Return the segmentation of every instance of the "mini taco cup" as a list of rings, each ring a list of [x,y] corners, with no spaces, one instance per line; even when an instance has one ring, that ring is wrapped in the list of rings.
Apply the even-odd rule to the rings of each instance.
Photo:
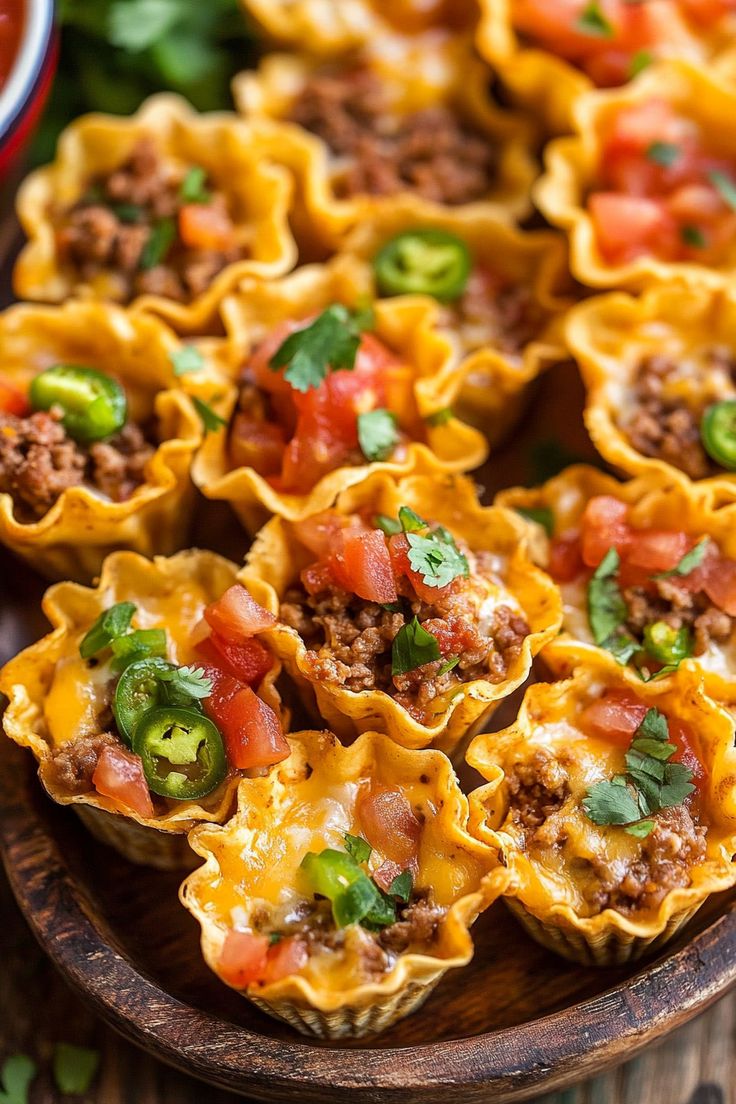
[[[449,969],[468,964],[474,951],[468,927],[501,893],[508,877],[491,850],[466,833],[467,803],[446,757],[433,751],[409,752],[376,733],[367,733],[347,749],[329,732],[302,732],[290,737],[292,756],[264,777],[242,782],[237,814],[223,827],[202,826],[189,836],[192,847],[206,862],[183,882],[180,899],[202,926],[202,951],[210,969],[263,1010],[305,1033],[327,1038],[358,1037],[383,1030],[418,1007]],[[299,866],[307,853],[345,852],[347,833],[364,843],[369,836],[373,850],[362,868],[363,884],[385,864],[395,842],[365,819],[365,808],[374,808],[375,794],[391,794],[415,841],[399,864],[409,876],[408,906],[394,905],[398,917],[404,916],[405,935],[396,943],[397,925],[370,932],[355,921],[339,928],[313,896],[313,887]],[[243,953],[274,938],[260,969],[248,969]],[[421,936],[413,918],[421,912],[432,920]]]
[[[733,475],[709,456],[703,442],[702,420],[707,408],[716,403],[735,399],[736,393],[729,365],[736,360],[736,346],[733,335],[736,318],[736,297],[730,289],[709,290],[683,286],[656,285],[639,297],[616,293],[600,296],[576,307],[566,319],[566,341],[582,372],[586,388],[585,421],[593,442],[606,460],[628,475],[655,474],[687,484],[692,479],[706,486],[713,480],[732,481]]]
[[[529,490],[519,488],[500,493],[497,502],[534,518],[544,517],[553,537],[551,545],[538,525],[534,525],[537,558],[558,582],[564,614],[560,634],[545,647],[541,660],[559,677],[566,676],[581,663],[593,662],[616,669],[634,690],[640,688],[644,679],[653,677],[657,683],[674,679],[673,668],[688,670],[705,684],[706,692],[720,702],[732,696],[736,678],[736,660],[730,588],[736,557],[733,499],[720,496],[715,482],[708,492],[684,481],[650,473],[622,484],[594,468],[580,465],[566,470],[543,486]],[[597,642],[594,619],[599,601],[591,591],[593,570],[601,564],[610,545],[618,550],[619,564],[610,579],[615,582],[614,602],[623,601],[621,625],[610,624],[612,640]],[[689,569],[684,557],[689,553],[696,557]],[[615,639],[622,632],[632,644]]]
[[[30,175],[19,190],[17,212],[28,241],[16,263],[13,282],[18,297],[59,303],[71,295],[122,302],[156,313],[183,333],[203,333],[213,323],[220,298],[247,273],[269,277],[288,271],[297,256],[287,221],[292,185],[287,171],[269,159],[249,128],[234,115],[222,112],[199,115],[179,96],[163,94],[149,98],[136,114],[128,118],[98,114],[87,115],[72,123],[60,137],[56,161]],[[148,211],[167,210],[178,218],[179,231],[171,227],[175,246],[183,225],[181,212],[208,212],[214,197],[227,213],[227,246],[224,228],[202,227],[194,242],[195,218],[188,217],[187,230],[197,265],[208,264],[206,276],[195,278],[194,265],[183,271],[176,295],[171,294],[173,276],[157,278],[136,271],[127,253],[139,253],[142,267],[146,251],[131,240],[130,222],[151,225],[148,244],[164,221],[150,223]],[[99,201],[119,218],[116,224],[108,212],[92,226],[93,254],[85,244],[84,265],[62,243],[61,229],[71,211],[88,195],[91,185],[103,190]],[[142,141],[148,143],[145,165],[136,170],[121,203],[115,205],[104,191],[104,182],[127,165]],[[171,178],[171,189],[192,170],[201,170],[202,178],[189,199],[180,191],[161,199],[153,185]],[[117,252],[102,249],[107,235],[116,233],[121,242],[124,231],[129,235]],[[169,271],[153,263],[156,273]],[[182,200],[195,206],[184,208]]]
[[[593,79],[583,62],[577,64],[551,49],[539,26],[540,38],[529,37],[519,25],[515,0],[480,0],[481,16],[476,35],[476,42],[481,55],[499,74],[515,100],[527,108],[539,113],[552,133],[563,134],[573,128],[575,105],[579,97],[599,85],[623,85],[637,72],[657,60],[680,57],[725,73],[732,67],[734,21],[731,12],[698,21],[688,18],[687,6],[675,2],[659,6],[653,26],[650,12],[633,13],[645,26],[635,30],[631,27],[632,13],[626,12],[628,42],[624,38],[623,49],[619,45],[616,26],[609,23],[610,31],[598,36],[591,30],[589,38]],[[605,70],[600,67],[600,53],[611,51]],[[635,49],[629,45],[633,36],[636,42]],[[580,15],[586,6],[581,3]]]
[[[444,302],[441,319],[456,349],[464,381],[456,407],[461,417],[482,429],[493,446],[504,437],[521,414],[529,386],[549,364],[566,356],[562,336],[562,322],[573,301],[564,244],[557,235],[544,231],[520,231],[491,213],[462,210],[433,213],[418,210],[414,197],[398,198],[393,206],[363,221],[346,237],[342,250],[365,261],[374,262],[382,249],[396,236],[416,230],[438,230],[458,238],[470,251],[472,263],[464,293]],[[380,275],[376,283],[381,294]]]
[[[402,382],[398,399],[387,394],[386,404],[396,418],[403,438],[387,459],[369,462],[357,448],[351,464],[339,460],[304,491],[280,489],[278,480],[259,474],[254,467],[232,465],[231,437],[226,429],[208,435],[193,467],[193,480],[206,497],[228,501],[248,530],[254,533],[271,513],[295,521],[330,507],[342,489],[362,482],[374,471],[386,471],[399,478],[422,465],[439,472],[471,470],[484,461],[488,446],[478,430],[445,413],[451,410],[462,383],[463,372],[455,365],[450,341],[437,327],[438,305],[412,296],[375,303],[372,333],[393,356]],[[336,303],[355,311],[370,303],[371,283],[367,267],[346,256],[326,265],[307,265],[279,282],[248,281],[222,303],[222,313],[231,346],[235,375],[279,327],[315,317]],[[236,393],[230,389],[216,410],[230,425],[236,405]],[[300,468],[300,478],[309,470]]]
[[[220,782],[205,797],[183,801],[153,794],[146,812],[139,803],[129,804],[107,786],[105,794],[92,782],[105,749],[111,747],[126,753],[130,738],[122,736],[111,707],[118,676],[108,658],[82,659],[79,644],[101,613],[119,602],[133,602],[135,629],[166,629],[166,658],[173,664],[202,664],[191,634],[206,607],[236,583],[237,566],[209,551],[192,550],[150,560],[132,552],[115,552],[105,560],[97,587],[91,588],[68,582],[56,584],[47,591],[42,605],[53,631],[9,661],[0,673],[0,685],[9,702],[2,719],[6,734],[20,746],[29,748],[38,762],[40,779],[52,800],[73,807],[92,834],[134,862],[170,869],[186,866],[191,858],[185,834],[200,821],[223,822],[233,810],[238,782],[244,773],[229,765]],[[275,661],[257,686],[260,700],[288,722],[275,687],[281,666]]]
[[[425,586],[421,603],[410,585],[412,609],[441,637],[445,626],[450,634],[440,651],[443,664],[419,665],[420,684],[410,676],[394,680],[393,641],[408,629],[409,611],[382,613],[380,606],[338,590],[331,609],[345,630],[334,626],[334,645],[316,636],[300,636],[298,610],[309,620],[322,600],[321,589],[304,591],[302,571],[322,562],[299,538],[300,526],[276,517],[261,530],[247,558],[241,577],[258,601],[282,619],[265,637],[309,702],[345,741],[370,728],[385,732],[396,742],[410,749],[433,747],[458,756],[469,736],[480,729],[499,703],[527,679],[533,658],[558,630],[560,611],[556,588],[529,560],[522,528],[510,512],[479,505],[473,484],[463,477],[423,472],[396,482],[388,473],[376,474],[368,481],[343,492],[325,525],[339,528],[342,519],[361,517],[369,528],[378,514],[395,519],[402,505],[448,530],[470,556],[467,579],[458,577],[451,587],[433,593]],[[338,663],[338,641],[364,639],[350,618],[357,618],[373,643],[360,660],[356,649]],[[455,669],[453,657],[478,648],[481,659]],[[478,634],[461,645],[451,635],[460,623]],[[396,591],[403,593],[404,584],[397,574]],[[501,626],[514,626],[510,640]],[[389,570],[401,571],[396,559]],[[382,570],[376,562],[370,573]]]
[[[76,300],[61,307],[26,305],[13,306],[0,316],[0,344],[3,350],[2,380],[8,393],[18,400],[17,413],[24,418],[29,409],[26,393],[37,374],[58,364],[88,367],[118,382],[125,393],[127,410],[124,428],[136,437],[121,445],[115,463],[124,461],[125,449],[145,448],[145,463],[131,475],[132,485],[107,486],[106,458],[83,446],[78,463],[95,466],[91,475],[83,467],[53,496],[50,483],[40,482],[41,492],[27,502],[8,490],[0,494],[0,541],[48,577],[88,580],[96,574],[107,552],[125,547],[148,555],[173,551],[184,542],[194,504],[189,472],[193,457],[202,437],[202,424],[184,388],[194,391],[213,386],[220,374],[217,341],[199,343],[197,354],[202,363],[201,382],[184,385],[174,374],[173,360],[184,347],[174,333],[155,317],[130,313],[111,305]],[[13,422],[11,406],[3,432],[6,443],[24,429]],[[62,449],[76,448],[69,436],[60,432]],[[119,440],[117,435],[99,443],[104,447]],[[48,461],[54,468],[61,460]]]
[[[276,158],[293,170],[298,181],[292,221],[301,254],[314,257],[338,246],[344,233],[379,211],[391,208],[397,196],[407,192],[415,194],[417,209],[438,214],[448,205],[466,206],[481,211],[491,206],[498,216],[510,222],[529,213],[528,192],[535,173],[530,125],[494,103],[488,92],[489,73],[463,36],[433,36],[429,41],[386,37],[356,56],[349,55],[327,68],[319,60],[303,55],[268,55],[255,73],[242,72],[234,81],[235,103]],[[432,174],[432,188],[417,175],[415,184],[406,176],[385,186],[363,176],[363,163],[331,149],[323,139],[291,120],[296,107],[304,101],[305,91],[324,78],[349,81],[345,97],[357,94],[348,90],[359,74],[363,82],[375,81],[387,100],[380,115],[406,119],[426,110],[449,110],[465,129],[467,145],[477,134],[496,151],[496,161],[483,167],[483,179],[475,174],[460,188],[442,181],[440,172]],[[458,160],[463,145],[459,143],[451,159]],[[360,165],[360,178],[353,179],[356,163]],[[383,160],[389,162],[392,154],[384,153]]]
[[[734,724],[731,715],[708,698],[693,671],[681,671],[673,682],[641,684],[633,697],[620,675],[591,655],[569,680],[552,684],[537,683],[528,689],[516,723],[502,732],[477,736],[468,752],[468,760],[489,782],[470,795],[470,832],[501,852],[511,878],[506,901],[534,939],[567,958],[592,965],[607,966],[632,961],[661,947],[685,925],[710,895],[733,887],[736,875],[732,858],[736,841]],[[654,813],[636,836],[620,825],[594,823],[583,809],[582,800],[596,786],[625,770],[624,753],[633,731],[650,708],[666,717],[669,736],[677,747],[675,760],[689,763],[695,791],[679,805]],[[634,720],[620,720],[623,696],[638,709]]]
[[[729,225],[734,211],[727,198],[729,177],[736,168],[736,146],[726,122],[734,113],[736,93],[725,79],[682,61],[669,61],[653,66],[624,88],[586,93],[575,102],[575,136],[555,139],[546,149],[545,171],[534,187],[534,202],[549,222],[568,232],[571,272],[580,282],[589,287],[641,290],[654,283],[683,282],[695,288],[718,288],[733,275],[736,257]],[[612,157],[603,148],[624,112],[651,113],[653,109],[696,133],[700,167],[695,174],[700,200],[685,212],[685,197],[677,194],[676,183],[664,183],[668,191],[660,192],[658,182],[654,191],[627,191],[606,180]],[[649,234],[648,245],[632,237],[629,249],[606,258],[591,212],[590,199],[592,192],[599,203],[599,228],[604,224],[611,248],[623,244],[615,235],[620,228],[638,236]],[[657,163],[658,151],[651,157],[634,142],[634,153],[645,167]],[[704,222],[701,204],[707,199],[713,209]],[[609,198],[617,199],[615,231]],[[705,171],[709,160],[724,169]],[[609,203],[605,219],[600,199]],[[711,178],[719,173],[720,184]],[[675,158],[680,147],[674,142]],[[653,134],[654,147],[660,135]],[[648,231],[642,224],[649,218]],[[623,212],[620,200],[628,204]]]

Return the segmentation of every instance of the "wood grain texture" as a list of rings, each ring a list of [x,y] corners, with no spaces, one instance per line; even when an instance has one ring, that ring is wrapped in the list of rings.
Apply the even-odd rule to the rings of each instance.
[[[722,918],[711,924],[713,913],[704,914],[672,953],[640,969],[595,971],[568,965],[531,943],[501,906],[484,915],[475,930],[478,951],[472,967],[449,975],[422,1011],[366,1047],[332,1048],[306,1041],[261,1014],[213,978],[200,959],[197,927],[176,901],[177,878],[131,867],[89,838],[70,811],[52,806],[38,786],[30,758],[4,741],[0,745],[0,838],[16,893],[39,938],[55,962],[99,1014],[144,1048],[213,1082],[267,1100],[410,1101],[501,1101],[533,1096],[541,1086],[569,1084],[626,1058],[708,1005],[736,976],[736,914],[717,902]],[[95,1021],[70,1012],[74,1004],[63,986],[50,986],[51,998],[22,977],[1,1007],[14,1009],[27,1000],[26,1013],[15,1013],[3,1050],[27,1049],[39,1022],[64,1035],[41,1034],[41,1059],[55,1036],[74,1041],[103,1040],[104,1067],[92,1101],[104,1104],[135,1100],[137,1104],[215,1104],[234,1099],[231,1093],[196,1087],[148,1060],[132,1060],[124,1043],[116,1048]],[[567,368],[545,378],[524,429],[509,451],[480,475],[489,493],[513,476],[524,480],[528,441],[559,435],[577,452],[590,452],[578,416],[581,389]],[[661,1066],[646,1083],[655,1095],[620,1096],[634,1091],[641,1064],[548,1101],[591,1102],[666,1100],[668,1104],[719,1104],[707,1085],[720,1085],[721,1074],[694,1071],[691,1053],[688,1076],[668,1081],[673,1092],[660,1096]],[[43,585],[7,557],[0,557],[0,659],[45,631],[37,603]],[[193,540],[241,559],[246,541],[227,511],[202,507]],[[20,954],[19,968],[49,974],[37,955]],[[55,1100],[46,1074],[38,1083],[39,1100]],[[723,1046],[712,1067],[723,1069]]]

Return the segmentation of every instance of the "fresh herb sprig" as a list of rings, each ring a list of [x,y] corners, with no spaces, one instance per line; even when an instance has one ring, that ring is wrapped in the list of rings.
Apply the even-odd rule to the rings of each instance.
[[[333,304],[320,313],[313,321],[289,335],[270,358],[269,367],[274,371],[284,370],[284,379],[296,390],[306,394],[310,389],[319,387],[331,371],[354,369],[362,333],[370,328],[371,318],[364,312],[351,312],[341,304]]]

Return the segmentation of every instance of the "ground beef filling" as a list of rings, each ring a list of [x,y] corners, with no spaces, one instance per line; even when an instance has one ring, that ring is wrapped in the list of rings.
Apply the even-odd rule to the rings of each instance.
[[[335,155],[346,159],[346,166],[335,188],[343,198],[359,194],[388,195],[410,190],[429,200],[449,205],[457,205],[484,199],[493,185],[497,172],[498,151],[487,137],[461,119],[448,106],[438,106],[403,116],[392,114],[380,81],[366,70],[337,74],[320,73],[307,81],[291,113],[292,120],[320,137]]]
[[[32,521],[43,516],[65,490],[73,486],[87,485],[95,488],[111,500],[117,502],[126,500],[145,479],[144,468],[156,449],[146,439],[140,427],[134,424],[127,424],[114,436],[105,441],[82,447],[68,437],[62,425],[60,411],[38,412],[24,418],[0,412],[0,493],[8,493],[12,498],[18,519]]]
[[[530,630],[525,619],[507,606],[497,606],[488,630],[480,631],[473,605],[466,600],[462,584],[431,606],[416,600],[402,602],[402,612],[390,611],[331,585],[313,596],[300,585],[286,592],[280,613],[282,621],[296,630],[306,645],[310,672],[315,679],[338,683],[355,692],[371,689],[387,692],[421,723],[428,723],[433,714],[433,701],[457,685],[481,678],[497,683],[503,681],[510,666],[517,657]],[[416,614],[424,628],[438,639],[441,648],[445,640],[453,650],[448,655],[459,655],[459,663],[451,670],[440,674],[445,658],[426,664],[403,675],[392,676],[391,650],[396,633]]]
[[[642,455],[662,460],[681,470],[691,478],[700,479],[716,473],[720,470],[709,457],[702,444],[699,428],[705,405],[693,406],[666,396],[668,378],[677,372],[678,365],[666,355],[653,355],[644,359],[639,366],[633,387],[634,413],[621,425],[631,444]],[[717,347],[709,351],[708,359],[712,368],[736,377],[736,363],[730,351]]]
[[[506,781],[509,797],[509,815],[512,821],[522,832],[526,841],[541,843],[543,838],[541,831],[550,817],[561,809],[570,793],[566,775],[562,763],[548,752],[538,748],[530,758],[515,765],[514,769],[507,774]]]
[[[546,320],[546,314],[538,304],[529,288],[520,286],[501,286],[495,291],[492,280],[483,278],[475,280],[472,275],[463,295],[448,312],[451,316],[451,323],[460,329],[463,343],[468,350],[491,344],[502,353],[511,357],[518,357],[527,345],[536,340]]]
[[[704,592],[689,593],[669,579],[658,579],[654,578],[648,587],[631,587],[624,590],[623,595],[628,611],[625,627],[639,639],[645,626],[661,621],[676,630],[685,627],[691,631],[693,640],[693,653],[698,656],[706,653],[711,643],[723,644],[731,638],[734,619],[712,603]]]
[[[65,214],[57,233],[57,243],[62,259],[76,268],[83,280],[93,280],[103,272],[115,272],[123,282],[123,301],[148,292],[178,301],[188,301],[206,290],[214,278],[225,266],[243,257],[243,250],[235,244],[216,248],[188,248],[175,231],[171,246],[164,251],[159,263],[148,264],[145,251],[150,239],[167,220],[173,220],[174,229],[180,210],[188,203],[179,193],[185,173],[173,169],[162,161],[152,140],[141,139],[121,167],[108,176],[93,179],[86,195]],[[223,194],[208,188],[209,198],[206,206],[218,214],[226,228],[230,222],[227,201]]]
[[[100,756],[105,747],[121,745],[119,739],[110,732],[102,732],[93,735],[81,736],[64,744],[55,752],[45,766],[45,779],[56,790],[72,795],[77,795],[89,792],[93,787],[92,778]]]

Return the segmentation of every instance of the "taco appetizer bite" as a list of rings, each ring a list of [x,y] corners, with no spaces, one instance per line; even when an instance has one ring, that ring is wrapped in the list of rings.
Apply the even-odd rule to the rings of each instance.
[[[638,298],[614,292],[578,306],[568,318],[565,337],[585,379],[587,394],[585,418],[590,435],[603,456],[629,474],[655,472],[673,478],[677,472],[692,480],[730,479],[736,468],[736,343],[733,336],[736,319],[736,298],[729,288],[708,292],[703,289],[657,286]]]
[[[562,633],[545,648],[544,661],[556,672],[568,672],[579,663],[590,663],[595,652],[601,651],[601,660],[622,666],[632,683],[665,678],[683,665],[703,676],[709,692],[721,700],[736,677],[736,550],[733,509],[726,505],[717,510],[709,499],[684,486],[644,477],[623,485],[591,468],[575,466],[535,491],[507,491],[498,500],[545,524],[552,538],[545,558],[548,572],[559,587],[563,603]]]
[[[181,900],[201,923],[204,959],[222,980],[262,1008],[303,1032],[330,1038],[357,1037],[384,1029],[419,1006],[448,969],[469,963],[474,951],[468,928],[495,899],[509,880],[494,851],[466,833],[468,807],[447,758],[435,751],[409,752],[376,733],[367,733],[347,749],[329,732],[303,732],[289,738],[292,754],[266,776],[241,782],[238,812],[224,827],[201,827],[190,836],[193,848],[207,861],[182,885]]]
[[[264,636],[287,670],[339,736],[347,738],[373,727],[408,748],[437,747],[451,754],[529,674],[532,658],[558,629],[560,610],[554,585],[528,559],[522,526],[511,512],[479,506],[472,483],[460,477],[421,474],[396,483],[387,475],[377,475],[340,495],[335,508],[294,523],[275,518],[258,534],[241,577],[248,587],[266,584],[261,600],[280,620]]]
[[[245,274],[275,275],[292,267],[296,255],[287,220],[292,185],[285,171],[268,160],[245,125],[234,116],[221,113],[199,116],[177,96],[165,94],[151,98],[130,118],[89,114],[74,122],[61,136],[56,161],[28,176],[18,194],[18,214],[29,241],[15,265],[15,292],[24,298],[58,302],[71,295],[147,306],[188,333],[209,324],[222,295]]]
[[[736,265],[736,141],[727,122],[736,107],[736,92],[728,82],[684,62],[667,62],[652,68],[625,89],[589,93],[579,99],[575,112],[576,136],[557,139],[547,148],[546,172],[535,187],[535,201],[548,220],[569,233],[572,273],[583,283],[592,287],[641,288],[654,281],[683,280],[696,287],[719,287]]]
[[[95,574],[108,550],[125,547],[147,554],[172,551],[182,544],[191,517],[192,491],[188,472],[202,436],[202,422],[176,375],[183,355],[196,358],[204,379],[215,379],[208,353],[181,344],[172,331],[152,316],[132,315],[110,305],[73,301],[62,307],[17,305],[0,316],[0,541],[49,577],[87,580]]]
[[[43,605],[54,631],[7,663],[0,673],[0,691],[9,698],[3,721],[6,733],[19,745],[29,747],[38,761],[40,779],[53,800],[73,806],[91,832],[135,862],[164,867],[187,865],[186,832],[199,821],[223,821],[231,814],[238,782],[245,772],[270,766],[290,753],[283,734],[280,701],[273,684],[281,668],[260,635],[275,620],[236,580],[236,566],[211,552],[194,550],[151,561],[132,553],[117,552],[107,558],[95,589],[64,582],[48,590]]]
[[[229,501],[247,528],[255,531],[270,513],[296,520],[331,506],[340,491],[379,469],[405,475],[422,462],[440,472],[472,469],[484,460],[488,447],[482,435],[453,416],[452,407],[463,377],[453,361],[450,342],[436,329],[436,307],[416,299],[379,302],[369,309],[370,281],[363,267],[349,261],[325,266],[307,266],[278,282],[247,281],[222,304],[222,314],[235,353],[238,393],[220,412],[228,426],[208,436],[193,468],[194,480],[207,497]]]
[[[602,966],[629,961],[664,944],[686,923],[710,895],[732,887],[736,881],[732,857],[736,843],[736,806],[733,783],[736,760],[733,718],[705,696],[694,673],[681,671],[671,685],[651,683],[633,688],[591,655],[572,680],[553,684],[535,684],[528,689],[517,721],[502,733],[478,735],[468,751],[468,760],[490,783],[471,795],[471,832],[500,851],[512,878],[506,901],[533,937],[567,958]]]

